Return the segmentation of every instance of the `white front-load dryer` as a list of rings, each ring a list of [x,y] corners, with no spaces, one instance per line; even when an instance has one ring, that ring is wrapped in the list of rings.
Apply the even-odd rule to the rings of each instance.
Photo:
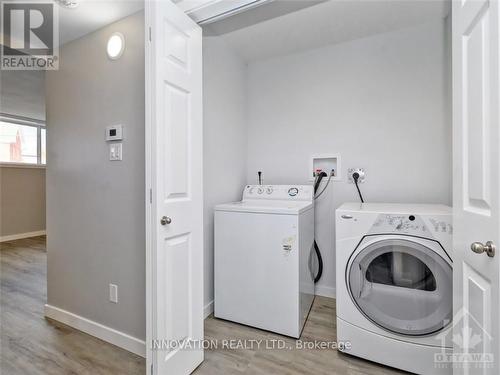
[[[450,207],[441,205],[346,203],[336,210],[337,335],[344,352],[393,367],[419,374],[452,374],[452,365],[446,361],[452,350],[451,336],[452,306],[452,212]]]

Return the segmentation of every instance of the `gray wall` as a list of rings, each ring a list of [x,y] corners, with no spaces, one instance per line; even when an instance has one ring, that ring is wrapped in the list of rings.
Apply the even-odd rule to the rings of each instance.
[[[367,202],[419,202],[451,204],[451,124],[449,72],[451,68],[446,42],[447,24],[443,21],[295,54],[248,64],[248,182],[254,182],[257,170],[263,170],[266,184],[308,183],[310,157],[315,154],[336,153],[341,155],[343,181],[333,183],[326,194],[318,201],[316,228],[318,244],[322,250],[325,264],[324,275],[319,285],[319,293],[333,294],[335,286],[335,236],[334,210],[343,202],[359,200],[354,186],[347,183],[347,167],[364,167],[368,178],[361,188]]]
[[[204,254],[205,272],[204,276],[205,296],[205,306],[213,301],[213,229],[213,209],[215,205],[226,202],[240,200],[243,187],[246,181],[246,150],[247,146],[246,117],[246,66],[226,45],[220,38],[214,37],[203,38],[204,94],[204,227]]]
[[[45,230],[45,169],[41,168],[9,167],[0,167],[0,237],[5,236]]]
[[[61,47],[60,70],[48,73],[46,79],[48,139],[47,196],[48,270],[48,304],[60,308],[141,339],[145,338],[145,152],[144,65],[144,14],[139,13]],[[104,139],[105,125],[124,124],[123,162],[109,162],[108,145]],[[125,35],[126,49],[121,59],[112,62],[106,55],[107,38],[117,30]],[[119,304],[109,302],[109,283],[118,284]]]

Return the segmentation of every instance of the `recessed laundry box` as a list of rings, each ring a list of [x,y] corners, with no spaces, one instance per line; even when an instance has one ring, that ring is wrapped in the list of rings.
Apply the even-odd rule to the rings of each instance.
[[[245,186],[242,201],[220,205],[215,208],[215,298],[214,316],[220,318],[298,338],[302,330],[314,298],[314,280],[310,267],[314,237],[314,220],[313,187],[280,185],[270,186]]]

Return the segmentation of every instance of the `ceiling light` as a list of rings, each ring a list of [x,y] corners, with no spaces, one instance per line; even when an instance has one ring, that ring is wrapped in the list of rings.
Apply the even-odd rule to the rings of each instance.
[[[76,8],[79,4],[77,0],[56,0],[57,3],[61,6],[65,8],[72,9]]]
[[[120,32],[116,32],[112,34],[108,40],[107,47],[107,53],[109,58],[113,60],[116,60],[121,57],[124,51],[125,47],[125,40],[123,34],[119,33]]]

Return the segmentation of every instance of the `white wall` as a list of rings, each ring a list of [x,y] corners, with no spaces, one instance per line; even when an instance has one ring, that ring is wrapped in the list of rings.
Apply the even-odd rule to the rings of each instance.
[[[208,313],[211,309],[213,299],[213,207],[218,204],[241,199],[242,191],[246,181],[246,151],[247,147],[246,118],[246,66],[226,45],[220,38],[214,37],[203,38],[204,86],[204,217],[205,252],[204,256],[205,268],[204,280],[205,284],[205,304]]]
[[[46,73],[48,142],[47,191],[48,304],[127,334],[143,341],[145,337],[145,203],[144,183],[145,179],[144,16],[142,12],[131,16],[63,46],[60,51],[60,70]],[[124,128],[123,161],[110,162],[108,145],[105,141],[105,126],[121,123]],[[114,62],[105,53],[109,36],[116,31],[122,32],[126,40],[126,48],[122,57]],[[109,301],[109,283],[118,284],[118,305]]]
[[[364,167],[368,178],[361,188],[367,202],[406,202],[451,203],[451,131],[449,83],[450,60],[446,48],[446,23],[442,21],[282,57],[251,63],[248,68],[248,182],[256,182],[256,171],[262,170],[267,184],[294,183],[308,183],[310,155],[335,152],[341,155],[343,181],[334,183],[317,203],[317,241],[324,255],[324,275],[318,286],[318,293],[333,295],[335,286],[334,211],[341,203],[358,199],[354,186],[347,183],[347,167]]]

